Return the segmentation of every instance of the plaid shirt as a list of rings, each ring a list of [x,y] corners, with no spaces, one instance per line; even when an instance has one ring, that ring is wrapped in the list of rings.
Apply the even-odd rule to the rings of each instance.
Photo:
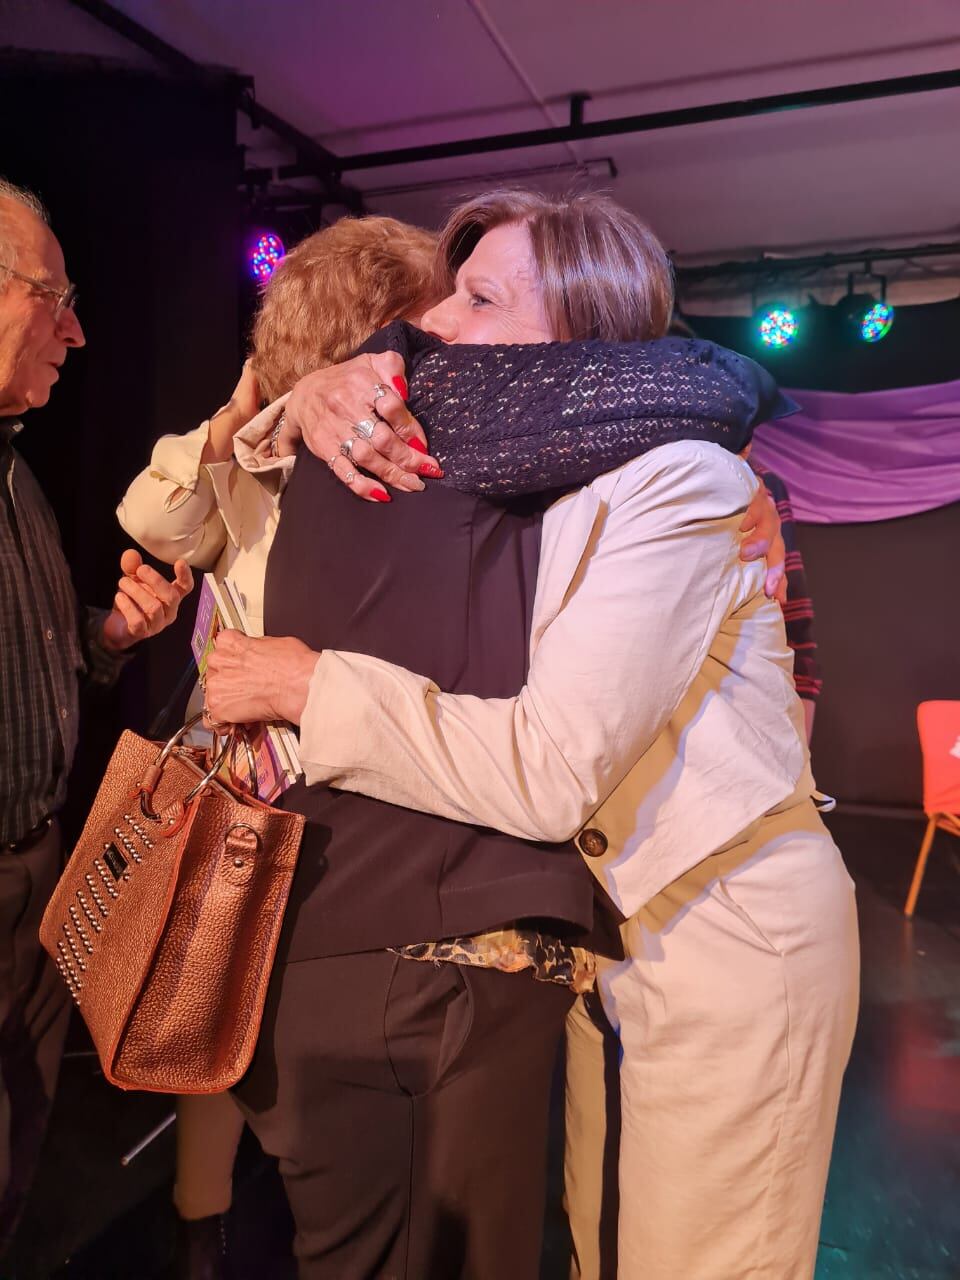
[[[53,513],[28,467],[10,443],[22,424],[0,420],[0,844],[19,840],[63,804],[77,739],[79,679],[84,676],[103,686],[112,683],[127,657],[110,654],[100,644],[105,611],[79,608]]]
[[[813,634],[814,610],[807,585],[802,557],[797,545],[796,523],[787,487],[781,478],[751,458],[750,465],[775,500],[782,525],[782,533],[786,550],[787,600],[784,610],[787,640],[795,656],[794,681],[799,697],[816,702],[823,684],[817,659],[817,646]]]

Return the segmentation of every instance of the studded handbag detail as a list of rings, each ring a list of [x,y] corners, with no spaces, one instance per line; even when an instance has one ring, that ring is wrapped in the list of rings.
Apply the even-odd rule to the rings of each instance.
[[[234,1084],[248,1067],[258,1036],[270,974],[303,833],[304,817],[273,808],[222,780],[223,769],[238,741],[230,738],[218,756],[180,744],[194,720],[163,746],[126,730],[120,738],[80,838],[44,914],[40,934],[89,1029],[107,1080],[122,1088],[178,1093],[220,1092]]]

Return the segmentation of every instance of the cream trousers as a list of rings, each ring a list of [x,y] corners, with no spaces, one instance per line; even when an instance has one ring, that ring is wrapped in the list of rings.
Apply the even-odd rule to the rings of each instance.
[[[572,1275],[586,1280],[744,1280],[808,1280],[814,1273],[820,1219],[842,1078],[852,1043],[858,1001],[859,957],[853,886],[832,840],[809,801],[758,823],[741,843],[710,857],[651,901],[622,927],[626,960],[606,963],[598,981],[603,1009],[620,1046],[620,1104],[618,1270],[602,1265],[599,1245],[605,1137],[603,1034],[581,998],[569,1017],[568,1040],[566,1187],[575,1252]]]

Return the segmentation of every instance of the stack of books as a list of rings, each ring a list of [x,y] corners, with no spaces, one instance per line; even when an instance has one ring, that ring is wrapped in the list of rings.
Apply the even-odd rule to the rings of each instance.
[[[256,763],[256,783],[252,786],[247,752],[240,743],[223,767],[225,776],[256,794],[263,801],[271,803],[302,774],[296,736],[285,724],[274,723],[250,727],[250,740]],[[203,580],[191,645],[202,685],[205,679],[207,659],[218,633],[223,629],[234,629],[250,635],[250,629],[241,594],[229,578],[217,581],[211,573],[205,573]]]

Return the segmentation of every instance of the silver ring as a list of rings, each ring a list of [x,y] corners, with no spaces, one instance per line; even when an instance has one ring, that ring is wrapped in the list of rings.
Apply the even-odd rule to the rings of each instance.
[[[355,424],[354,431],[357,436],[368,441],[372,438],[377,424],[372,419],[363,419]]]
[[[356,472],[352,469],[342,477],[343,481],[346,485],[350,485],[356,477]]]
[[[211,714],[204,699],[202,710],[203,718],[209,728],[215,733],[220,734],[224,729],[228,729],[232,727],[229,723],[215,719]]]
[[[339,451],[326,460],[326,464],[329,469],[333,470],[337,460],[340,455]]]
[[[352,438],[351,438],[341,442],[339,453],[352,462],[352,454],[354,445],[356,441]]]
[[[373,397],[372,395],[373,404],[376,405],[377,401],[388,393],[388,389],[383,383],[377,383],[373,390]]]

